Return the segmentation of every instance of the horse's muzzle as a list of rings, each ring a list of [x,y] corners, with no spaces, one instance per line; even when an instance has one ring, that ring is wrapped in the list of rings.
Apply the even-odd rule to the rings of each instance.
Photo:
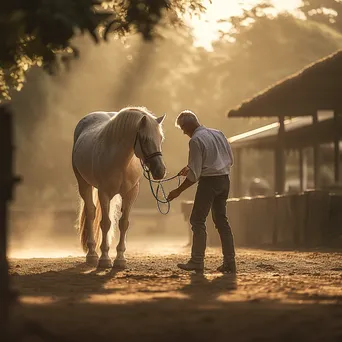
[[[162,165],[155,167],[150,170],[154,179],[155,180],[159,180],[163,179],[166,173],[166,168],[162,163]]]

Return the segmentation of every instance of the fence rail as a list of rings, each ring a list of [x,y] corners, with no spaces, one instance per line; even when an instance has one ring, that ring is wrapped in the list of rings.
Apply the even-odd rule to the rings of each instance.
[[[263,197],[265,196],[254,197],[232,198],[227,201],[227,215],[231,224],[235,240],[237,246],[252,247],[273,246],[293,248],[308,248],[321,246],[342,248],[342,194],[327,191],[313,190],[300,193]],[[220,246],[220,240],[209,216],[207,223],[208,237],[208,243],[213,246]],[[182,202],[182,210],[185,221],[189,221],[190,216],[193,205],[192,201]]]

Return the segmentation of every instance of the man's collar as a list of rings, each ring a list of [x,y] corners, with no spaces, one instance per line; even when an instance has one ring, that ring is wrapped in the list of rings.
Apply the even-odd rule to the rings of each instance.
[[[192,136],[194,136],[196,133],[197,132],[201,130],[202,129],[204,129],[204,127],[205,126],[201,125],[197,127],[194,131]]]

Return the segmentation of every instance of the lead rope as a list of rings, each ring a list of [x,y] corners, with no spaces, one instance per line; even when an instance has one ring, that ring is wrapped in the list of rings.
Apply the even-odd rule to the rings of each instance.
[[[178,178],[178,186],[179,186],[181,182],[180,175],[178,174],[172,177],[171,177],[157,181],[152,179],[150,170],[148,168],[144,163],[140,160],[142,168],[143,168],[143,174],[144,176],[149,182],[150,187],[152,194],[156,200],[158,210],[161,214],[165,215],[169,213],[170,209],[171,206],[169,201],[167,201],[164,188],[163,183],[170,181],[176,178]],[[164,213],[161,209],[160,204],[167,204],[167,209]],[[156,192],[153,187],[153,183],[157,183],[157,185]],[[163,199],[160,199],[159,196],[160,190],[162,193]]]

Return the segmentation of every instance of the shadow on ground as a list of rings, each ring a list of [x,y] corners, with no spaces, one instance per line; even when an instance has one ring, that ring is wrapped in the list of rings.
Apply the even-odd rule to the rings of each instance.
[[[92,270],[81,263],[60,271],[48,271],[36,274],[15,275],[11,281],[24,298],[29,297],[31,301],[15,306],[12,319],[14,331],[23,333],[22,341],[32,341],[28,335],[41,335],[37,340],[50,341],[140,341],[235,341],[266,341],[335,342],[342,340],[342,305],[326,305],[313,302],[314,298],[303,295],[297,298],[299,302],[295,304],[284,303],[276,300],[239,300],[237,295],[239,290],[237,278],[230,275],[205,275],[185,274],[168,269],[150,269],[145,272],[128,270],[124,272],[111,271],[107,272]],[[23,326],[23,316],[31,322],[23,331],[18,328]],[[41,303],[41,298],[50,298],[51,302]],[[331,299],[329,295],[325,295],[319,299],[326,300]]]

